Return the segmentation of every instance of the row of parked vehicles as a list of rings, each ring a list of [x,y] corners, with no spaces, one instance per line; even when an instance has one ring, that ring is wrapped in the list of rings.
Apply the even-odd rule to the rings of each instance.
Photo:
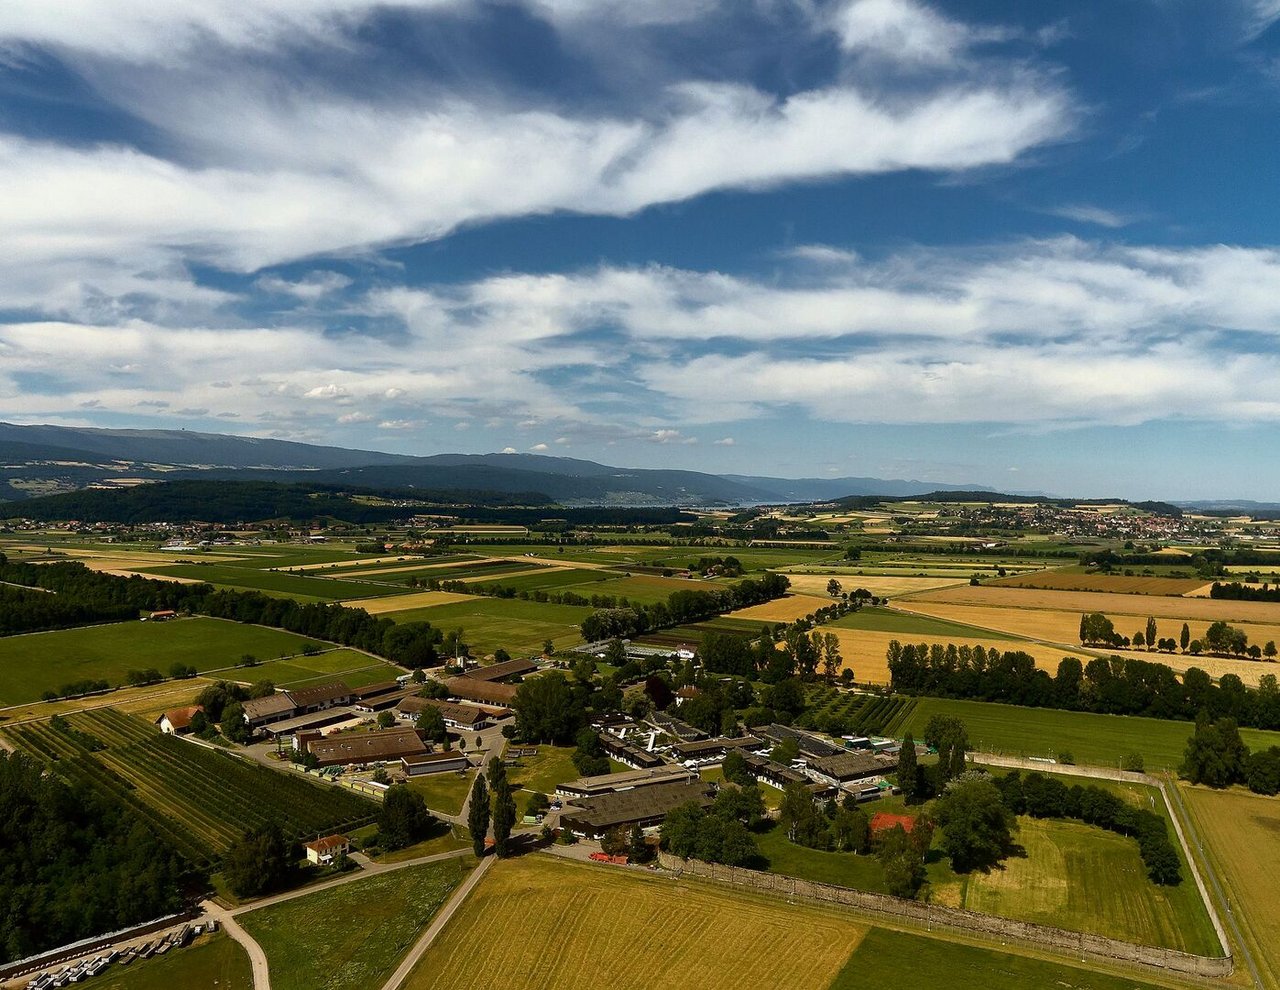
[[[137,959],[145,959],[165,954],[172,949],[184,947],[196,936],[217,930],[217,921],[211,920],[201,924],[185,925],[179,930],[123,951],[110,950],[91,959],[83,960],[66,966],[59,971],[43,973],[29,982],[25,990],[52,990],[78,983],[83,980],[97,975],[113,964],[127,966]]]

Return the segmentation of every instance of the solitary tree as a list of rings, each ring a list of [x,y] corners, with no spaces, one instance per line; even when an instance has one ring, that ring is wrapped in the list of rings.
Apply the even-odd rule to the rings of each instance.
[[[1011,852],[1013,845],[1012,834],[1017,826],[1015,815],[1004,805],[1001,793],[985,774],[966,774],[951,783],[935,807],[936,820],[942,831],[941,849],[951,860],[953,869],[959,872],[990,868]]]
[[[912,804],[916,801],[918,793],[918,765],[913,734],[909,733],[905,736],[899,756],[898,775],[898,781],[905,803]]]
[[[1181,630],[1180,639],[1180,645],[1183,653],[1187,652],[1189,645],[1191,636],[1188,624],[1184,622]]]
[[[837,579],[833,578],[829,580],[827,587],[827,593],[832,597],[838,597],[842,590],[842,585]]]
[[[468,827],[472,836],[474,853],[478,857],[484,856],[485,843],[490,821],[490,804],[488,791],[483,774],[477,773],[471,792],[468,813]]]
[[[1146,641],[1149,649],[1153,649],[1157,641],[1158,632],[1156,620],[1152,617],[1148,617],[1146,624]]]

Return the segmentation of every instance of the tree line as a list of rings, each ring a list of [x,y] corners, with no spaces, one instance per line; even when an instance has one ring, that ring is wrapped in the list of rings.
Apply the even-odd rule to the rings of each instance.
[[[1073,657],[1062,658],[1054,675],[1039,667],[1028,653],[948,644],[902,644],[894,640],[886,652],[893,690],[904,694],[966,699],[1107,714],[1140,715],[1158,718],[1192,721],[1202,710],[1212,718],[1232,717],[1241,725],[1267,729],[1280,728],[1280,686],[1275,675],[1263,675],[1257,690],[1248,689],[1236,674],[1224,674],[1216,684],[1205,670],[1191,666],[1179,677],[1169,665],[1132,658],[1093,658],[1086,664]]]
[[[1280,601],[1280,587],[1273,587],[1265,584],[1260,587],[1252,587],[1239,582],[1232,582],[1226,583],[1214,582],[1210,589],[1210,597],[1216,599],[1273,602]]]
[[[593,642],[616,638],[630,638],[654,630],[702,621],[727,612],[767,602],[785,595],[791,583],[784,575],[769,572],[759,579],[747,579],[722,589],[710,590],[680,589],[669,595],[666,601],[645,605],[634,603],[624,608],[609,608],[598,610],[583,620],[581,630],[584,641]]]

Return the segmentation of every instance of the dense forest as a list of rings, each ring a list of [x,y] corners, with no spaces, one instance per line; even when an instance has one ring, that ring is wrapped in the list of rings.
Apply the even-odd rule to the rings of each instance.
[[[1214,582],[1210,590],[1210,597],[1217,599],[1272,602],[1280,601],[1280,587],[1269,586],[1253,587],[1237,582],[1224,583]]]
[[[1249,690],[1236,674],[1224,674],[1216,685],[1207,672],[1191,666],[1179,676],[1166,664],[1117,657],[1092,659],[1086,664],[1071,656],[1060,661],[1055,676],[1036,666],[1034,658],[1022,651],[1003,651],[950,644],[902,644],[893,640],[886,652],[893,690],[902,694],[957,698],[1109,714],[1140,715],[1168,719],[1193,720],[1203,711],[1212,718],[1229,717],[1244,725],[1267,729],[1280,729],[1280,687],[1274,674],[1263,675],[1258,690]]]
[[[44,773],[43,766],[27,756],[0,751],[0,915],[0,961],[11,961],[72,941],[146,921],[179,910],[186,864],[127,808],[104,800],[89,790]]]

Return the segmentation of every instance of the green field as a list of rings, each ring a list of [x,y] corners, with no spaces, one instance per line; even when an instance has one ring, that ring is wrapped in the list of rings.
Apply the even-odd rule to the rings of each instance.
[[[86,679],[103,679],[115,685],[122,683],[128,670],[153,667],[167,676],[170,666],[178,661],[204,671],[234,666],[246,652],[263,660],[299,653],[308,639],[279,630],[202,617],[163,622],[124,622],[0,638],[0,704],[7,705],[38,700],[44,691],[57,690],[61,685]]]
[[[67,720],[77,729],[96,738],[106,748],[90,753],[80,742],[46,722],[24,723],[4,730],[19,747],[49,762],[56,771],[134,809],[156,830],[195,863],[213,862],[245,829],[270,820],[279,823],[288,837],[304,838],[367,821],[376,814],[378,806],[347,789],[313,783],[292,772],[272,770],[251,761],[161,734],[144,720],[105,708],[70,715]]]
[[[138,960],[127,966],[113,965],[100,975],[81,982],[78,986],[94,990],[212,990],[253,990],[252,966],[245,951],[225,933],[220,932],[210,936],[204,936],[188,947],[146,960]]]
[[[322,575],[323,571],[295,573],[278,572],[260,567],[242,566],[237,563],[178,564],[145,569],[146,573],[158,577],[181,577],[209,583],[216,586],[244,590],[255,590],[270,594],[302,600],[331,601],[342,599],[360,599],[395,593],[400,590],[397,586],[325,578],[321,576],[306,576],[310,573]]]
[[[452,772],[445,772],[410,778],[407,786],[422,794],[427,807],[432,810],[451,815],[459,814],[470,790],[475,775],[472,770],[463,774]]]
[[[978,637],[991,639],[992,631],[928,616],[871,607],[847,615],[829,624],[833,627],[899,633],[909,641],[916,641],[912,637],[936,638],[944,642],[951,638],[966,639]],[[1010,635],[1003,638],[1018,638]]]
[[[520,592],[540,590],[551,592],[567,590],[586,596],[603,593],[597,585],[620,576],[609,571],[575,568],[568,570],[551,570],[544,573],[527,574],[496,580],[492,583]],[[480,585],[489,583],[481,580]]]
[[[241,668],[223,675],[230,679],[252,682],[269,679],[278,687],[298,687],[310,683],[320,683],[338,678],[352,687],[392,680],[404,671],[399,667],[352,649],[341,648],[329,650],[312,656],[298,655],[287,659],[271,660],[252,667]]]
[[[362,990],[380,987],[471,867],[468,860],[458,858],[397,871],[351,882],[241,915],[238,920],[267,954],[273,990]]]
[[[464,631],[464,639],[476,654],[486,654],[502,647],[515,655],[539,652],[545,639],[552,639],[558,649],[581,643],[577,625],[593,611],[587,607],[546,604],[516,599],[500,599],[475,596],[469,600],[388,614],[397,622],[426,621],[438,628],[448,631],[461,627]]]
[[[1147,770],[1177,769],[1194,726],[1190,723],[1148,718],[1040,709],[962,700],[919,698],[906,721],[888,726],[887,731],[901,738],[909,730],[919,740],[931,715],[942,714],[958,717],[965,723],[971,743],[977,750],[1018,756],[1055,758],[1060,752],[1069,751],[1078,763],[1114,767],[1127,754],[1137,752],[1143,754]],[[1253,750],[1280,744],[1280,733],[1242,728],[1241,737]]]
[[[513,787],[551,795],[557,785],[581,776],[571,760],[576,748],[541,745],[536,747],[537,755],[533,757],[523,757],[513,760],[508,756],[508,777]]]
[[[1156,985],[1131,978],[1094,973],[1076,967],[910,933],[873,928],[863,939],[829,990],[918,990],[943,986],[949,990],[1111,990],[1154,990]]]

